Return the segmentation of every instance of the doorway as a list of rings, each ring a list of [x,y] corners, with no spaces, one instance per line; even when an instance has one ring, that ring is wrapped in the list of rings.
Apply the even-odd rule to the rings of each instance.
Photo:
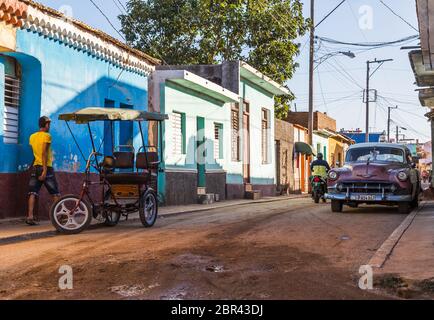
[[[198,184],[198,188],[205,188],[206,186],[206,148],[205,125],[205,119],[202,117],[197,117],[197,156]]]
[[[244,184],[249,184],[251,183],[250,150],[250,105],[244,101],[243,106],[243,176]]]

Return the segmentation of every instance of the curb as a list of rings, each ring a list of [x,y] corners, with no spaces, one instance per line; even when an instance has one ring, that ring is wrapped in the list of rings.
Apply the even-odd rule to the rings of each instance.
[[[281,198],[265,199],[259,200],[240,203],[235,203],[223,205],[217,207],[201,208],[183,211],[164,214],[159,215],[159,218],[171,217],[175,216],[191,214],[192,213],[203,212],[237,206],[244,206],[254,204],[268,203],[291,200],[301,199],[310,197],[307,195],[301,195],[299,196],[287,197]],[[56,231],[51,230],[49,231],[44,231],[40,232],[23,234],[10,237],[0,238],[0,246],[5,245],[13,244],[26,241],[36,240],[53,237],[57,236],[61,234]],[[100,224],[95,224],[90,226],[87,230],[92,230],[96,229],[102,225]],[[127,220],[128,222],[135,221],[139,221],[139,218],[134,218]]]
[[[269,203],[283,201],[300,199],[307,198],[310,196],[308,195],[302,195],[300,196],[289,197],[274,199],[276,198],[270,199],[256,200],[248,202],[238,203],[229,204],[216,207],[202,208],[195,209],[170,213],[162,214],[158,216],[161,217],[166,217],[175,216],[194,213],[199,212],[205,212],[213,210],[222,209],[230,207],[239,206],[244,206],[254,204]],[[134,221],[139,219],[131,219],[128,221]]]
[[[55,231],[44,231],[46,232],[31,233],[23,235],[19,235],[0,239],[0,246],[3,245],[7,245],[26,241],[43,239],[44,238],[48,238],[56,236],[58,233]]]
[[[424,207],[425,205],[425,201],[418,209],[413,211],[389,237],[385,241],[370,260],[368,264],[369,265],[374,268],[381,269],[392,254],[395,248],[405,233],[409,228],[413,222],[415,218]]]
[[[18,243],[27,241],[38,240],[42,239],[55,237],[61,235],[58,231],[54,230],[50,230],[48,231],[44,231],[13,236],[10,237],[0,238],[0,246]],[[87,230],[94,230],[102,226],[102,224],[94,224],[89,226]]]

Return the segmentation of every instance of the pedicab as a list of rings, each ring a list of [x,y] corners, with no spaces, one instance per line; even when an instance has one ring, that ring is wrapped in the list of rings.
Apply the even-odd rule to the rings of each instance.
[[[138,212],[142,225],[147,228],[153,227],[157,219],[158,213],[158,177],[162,156],[161,148],[157,146],[148,146],[145,142],[143,122],[158,124],[159,145],[162,146],[162,123],[168,119],[167,115],[134,110],[107,108],[90,107],[71,113],[59,115],[59,120],[65,121],[66,125],[86,164],[80,193],[67,195],[62,197],[52,205],[50,212],[50,218],[53,225],[61,234],[77,234],[87,229],[94,218],[103,222],[108,226],[117,226],[122,216],[127,219],[130,214]],[[127,122],[137,124],[140,131],[142,146],[136,151],[132,145],[114,146],[114,126],[116,122]],[[112,155],[104,155],[99,152],[105,140],[103,140],[98,150],[91,126],[95,122],[109,123],[110,132],[112,144]],[[79,125],[87,126],[92,149],[90,154],[86,159],[69,123],[74,122]]]

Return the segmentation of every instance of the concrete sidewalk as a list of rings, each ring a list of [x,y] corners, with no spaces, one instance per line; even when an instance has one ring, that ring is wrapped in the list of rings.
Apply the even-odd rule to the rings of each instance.
[[[394,248],[389,258],[381,269],[379,273],[388,274],[397,274],[403,278],[413,280],[422,280],[434,278],[434,201],[429,201],[423,203],[410,225],[403,234]]]
[[[24,224],[24,219],[10,219],[6,220],[0,220],[0,245],[18,241],[29,240],[48,237],[56,235],[56,231],[49,221],[42,221],[39,226],[30,227]],[[168,216],[192,213],[197,212],[202,212],[211,210],[243,205],[248,205],[260,203],[264,203],[290,200],[294,199],[307,198],[309,195],[293,195],[291,196],[270,197],[255,201],[249,200],[233,200],[220,202],[209,205],[201,205],[197,204],[181,206],[175,206],[161,207],[159,210],[159,216]],[[133,221],[139,218],[137,213],[129,216],[129,221]],[[98,224],[98,220],[92,223]]]

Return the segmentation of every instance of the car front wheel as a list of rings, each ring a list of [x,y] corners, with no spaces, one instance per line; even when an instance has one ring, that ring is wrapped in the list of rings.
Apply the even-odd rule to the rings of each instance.
[[[331,204],[332,212],[339,213],[341,213],[343,210],[343,202],[341,201],[336,200],[332,200]]]

